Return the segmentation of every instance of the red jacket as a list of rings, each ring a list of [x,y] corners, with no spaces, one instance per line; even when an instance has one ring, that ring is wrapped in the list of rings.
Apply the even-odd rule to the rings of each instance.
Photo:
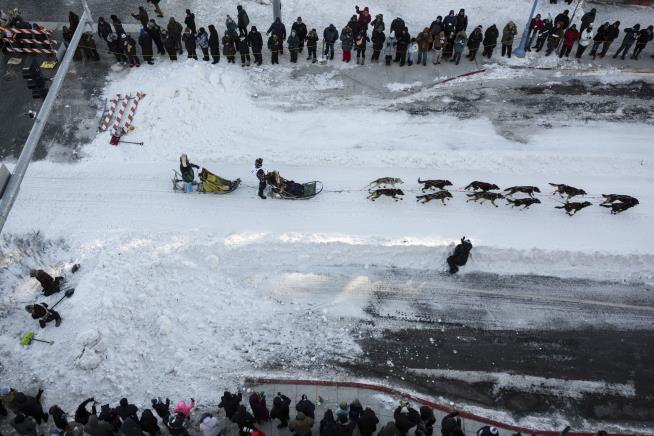
[[[572,46],[579,37],[579,32],[575,29],[570,28],[566,31],[564,35],[564,40],[563,45],[566,46]]]
[[[359,16],[358,19],[358,23],[363,25],[367,25],[371,22],[372,18],[372,17],[369,12],[369,9],[370,8],[366,7],[362,10],[357,10]]]
[[[534,18],[531,20],[530,27],[531,30],[536,29],[540,31],[541,30],[543,25],[543,21],[540,19]]]

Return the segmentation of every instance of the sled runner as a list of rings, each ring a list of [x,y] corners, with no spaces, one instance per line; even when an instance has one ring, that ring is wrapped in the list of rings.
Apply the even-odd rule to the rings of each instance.
[[[225,194],[233,192],[239,187],[241,180],[239,179],[232,181],[222,178],[212,173],[203,167],[198,175],[200,179],[199,183],[194,180],[193,185],[198,192],[218,194]],[[172,180],[174,191],[184,192],[184,182],[179,171],[173,170],[174,174]]]

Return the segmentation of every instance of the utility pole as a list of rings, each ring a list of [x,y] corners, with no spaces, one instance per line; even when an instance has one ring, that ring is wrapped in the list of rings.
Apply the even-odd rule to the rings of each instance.
[[[20,186],[40,139],[61,87],[72,62],[73,57],[82,35],[86,30],[86,25],[93,30],[93,21],[86,0],[82,0],[84,12],[67,48],[62,44],[59,50],[66,52],[49,89],[42,106],[36,117],[32,128],[20,155],[14,168],[13,174],[10,175],[0,199],[0,233],[3,228],[10,212],[19,193]]]
[[[281,16],[281,0],[273,0],[272,5],[273,3],[273,16],[274,22],[278,17],[281,21],[282,14]]]
[[[518,47],[515,51],[515,55],[521,58],[525,57],[526,53],[526,47],[529,42],[530,26],[532,18],[533,20],[534,14],[539,0],[533,0],[531,11],[529,17],[527,21]]]

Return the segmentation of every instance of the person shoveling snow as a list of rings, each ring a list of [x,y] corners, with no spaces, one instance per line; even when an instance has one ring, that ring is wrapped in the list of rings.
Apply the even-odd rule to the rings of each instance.
[[[454,251],[452,255],[447,258],[447,262],[449,266],[449,270],[450,274],[454,274],[459,271],[459,267],[464,266],[467,262],[469,254],[473,247],[469,239],[466,240],[465,236],[461,238],[461,242],[456,246]]]

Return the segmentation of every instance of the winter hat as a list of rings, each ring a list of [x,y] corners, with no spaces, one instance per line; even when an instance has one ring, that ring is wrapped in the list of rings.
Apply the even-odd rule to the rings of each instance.
[[[157,404],[158,403],[157,399],[153,398],[152,400],[151,398],[151,402],[153,406]]]
[[[237,10],[241,10],[242,8],[242,6],[241,5],[237,5]]]
[[[489,428],[490,433],[494,435],[498,435],[498,429],[496,427],[492,426],[490,427]]]

